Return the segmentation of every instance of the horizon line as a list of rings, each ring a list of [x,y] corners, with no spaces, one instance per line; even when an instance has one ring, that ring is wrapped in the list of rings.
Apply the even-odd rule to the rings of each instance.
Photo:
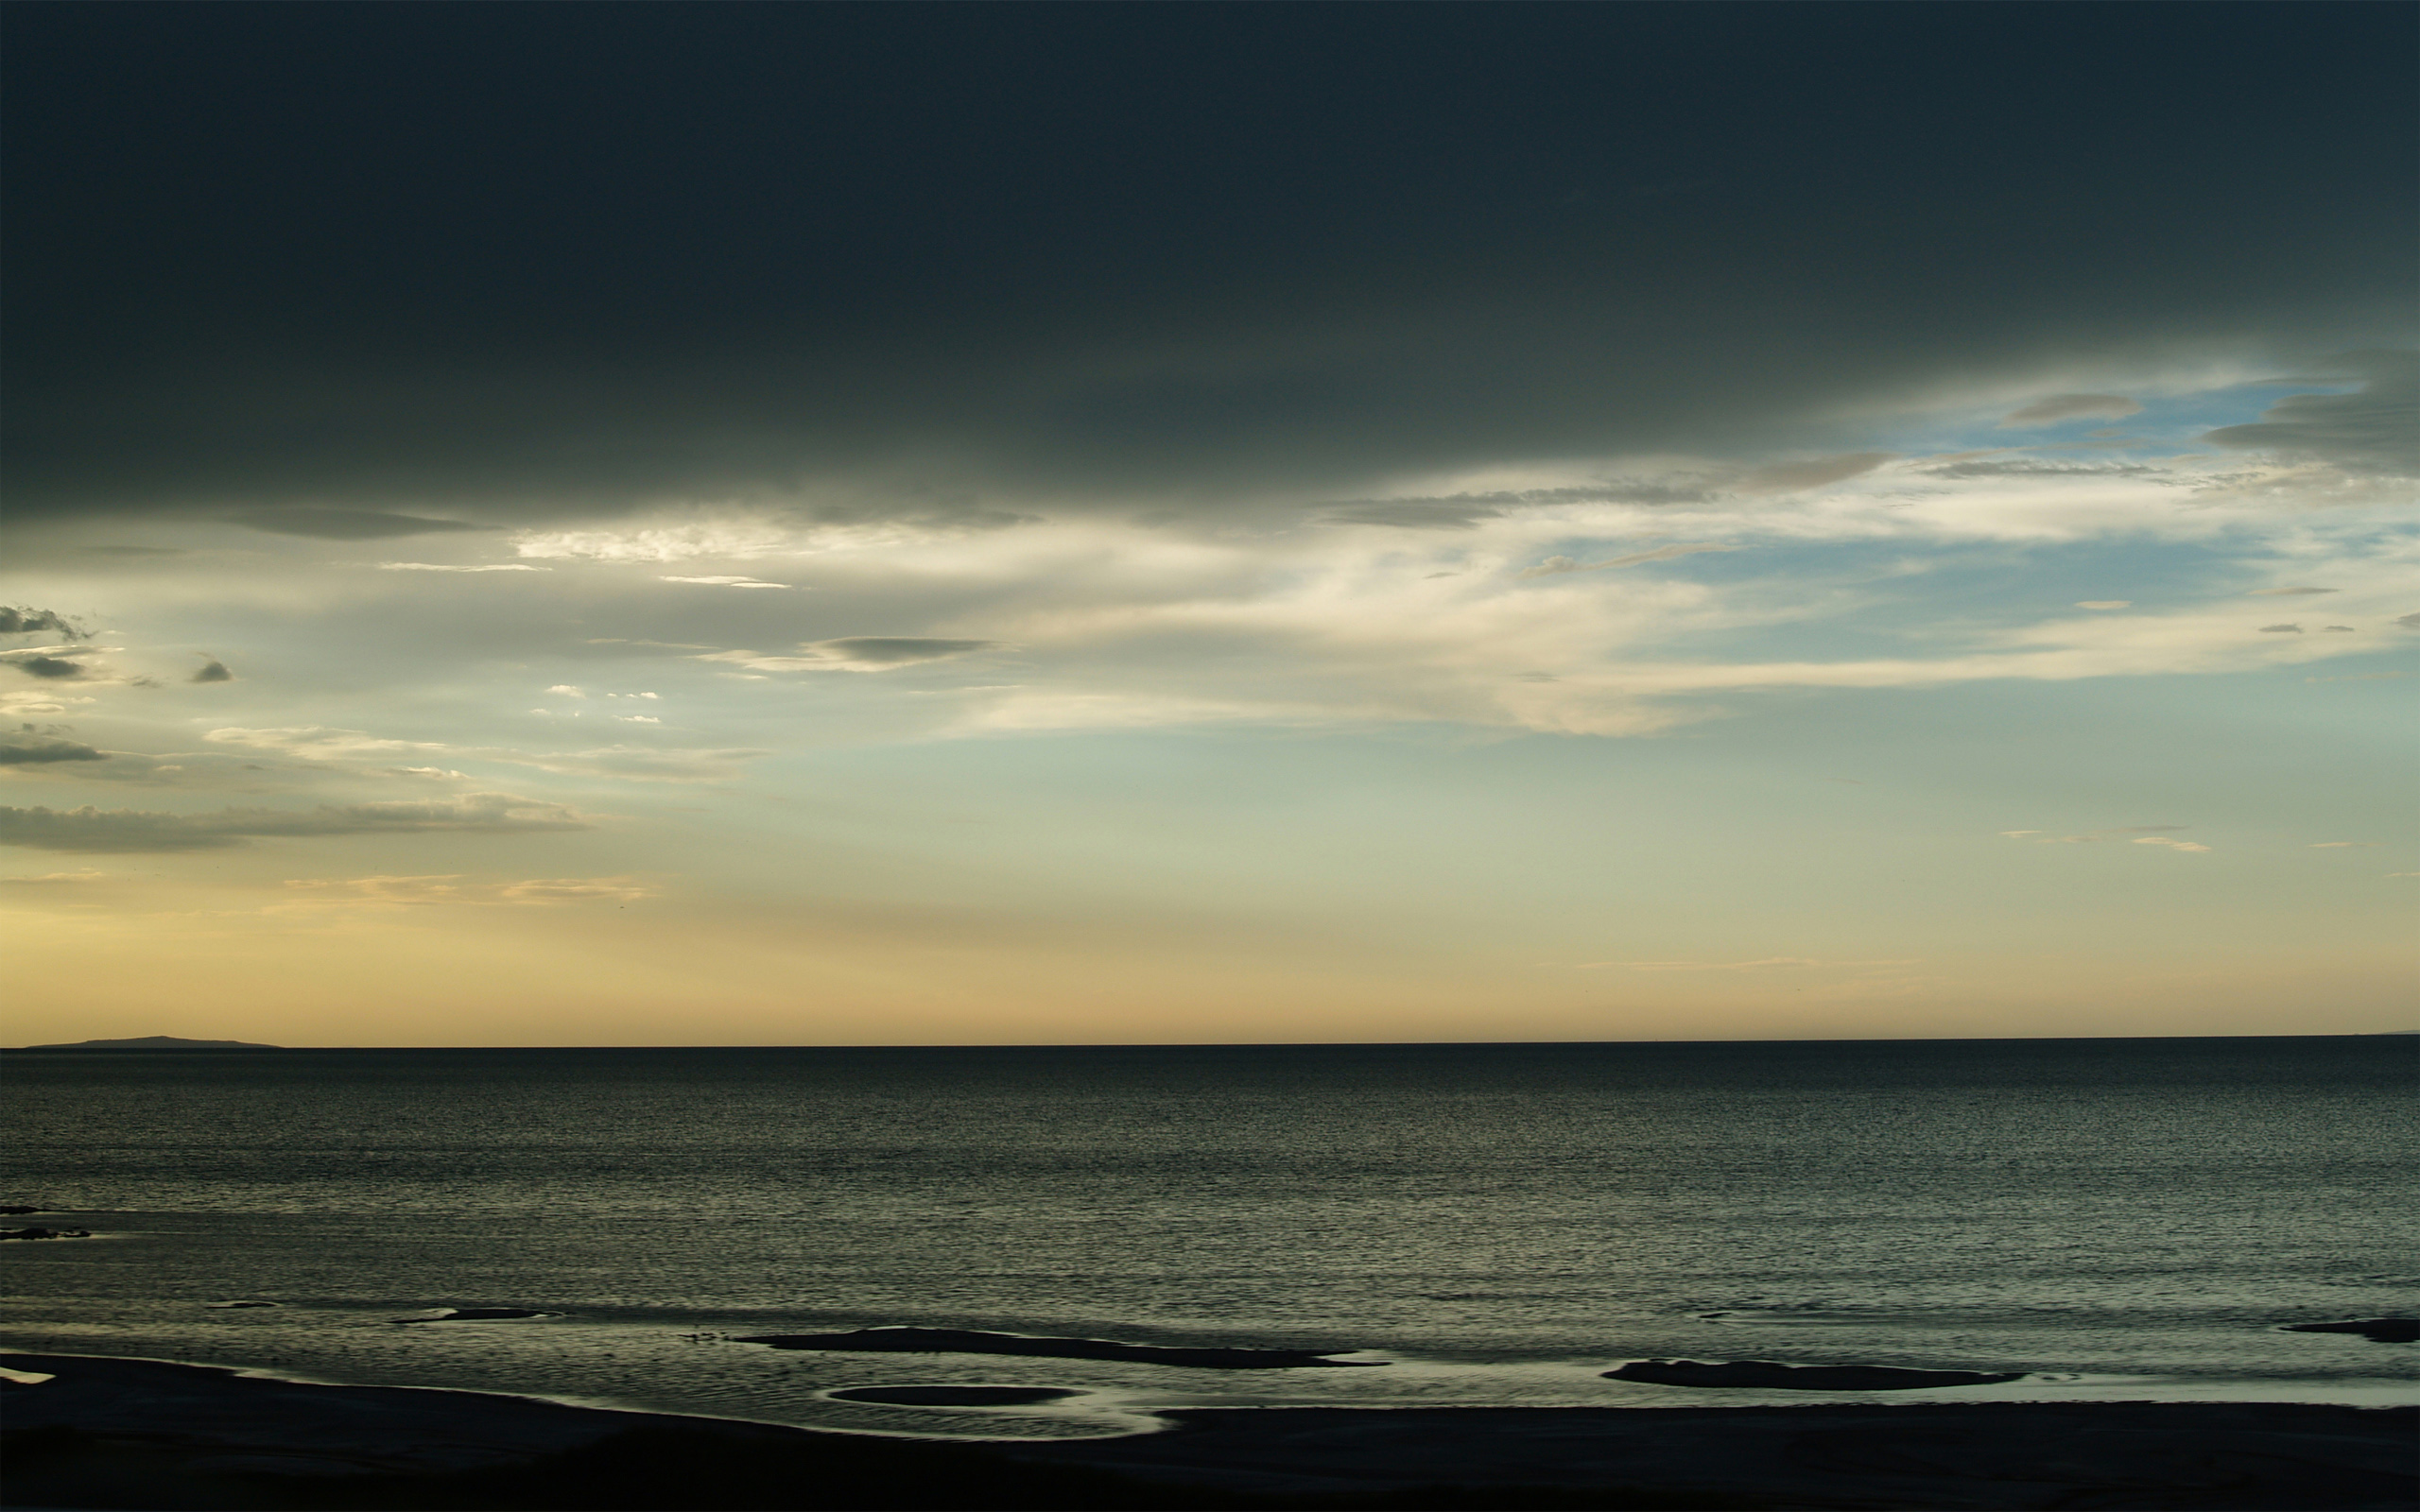
[[[2313,1033],[1906,1036],[1748,1039],[1510,1040],[1098,1041],[871,1042],[615,1043],[464,1045],[460,1044],[234,1044],[196,1040],[185,1046],[147,1046],[105,1040],[0,1047],[0,1054],[83,1050],[174,1054],[253,1051],[341,1052],[397,1051],[648,1051],[792,1049],[808,1050],[1305,1049],[1652,1044],[1975,1043],[2060,1041],[2420,1037],[2420,1029]]]

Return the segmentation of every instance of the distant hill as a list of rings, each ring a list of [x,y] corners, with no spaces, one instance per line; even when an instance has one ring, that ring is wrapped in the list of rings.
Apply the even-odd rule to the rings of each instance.
[[[221,1040],[195,1040],[165,1036],[152,1036],[128,1039],[97,1040],[70,1043],[34,1045],[24,1048],[36,1049],[124,1050],[182,1050],[267,1049],[283,1048],[273,1045]]]

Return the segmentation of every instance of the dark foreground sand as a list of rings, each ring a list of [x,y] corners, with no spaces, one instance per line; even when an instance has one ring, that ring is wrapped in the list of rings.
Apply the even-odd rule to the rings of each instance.
[[[1799,1507],[1950,1508],[2411,1509],[2420,1489],[2413,1463],[2420,1409],[2371,1410],[2291,1403],[2005,1403],[1627,1409],[1621,1408],[1185,1411],[1169,1413],[1175,1433],[1032,1450],[1037,1457],[1282,1495],[1449,1482],[1653,1486],[1725,1496],[1758,1504]]]
[[[9,1505],[178,1508],[452,1507],[1397,1507],[2132,1508],[2402,1512],[2415,1503],[2411,1451],[2420,1410],[2245,1403],[2007,1403],[1656,1409],[1270,1409],[1171,1412],[1172,1432],[1120,1439],[994,1445],[976,1450],[663,1415],[618,1413],[475,1393],[297,1384],[198,1366],[94,1357],[6,1354],[0,1366],[55,1379],[4,1387],[8,1427],[21,1448],[9,1466]]]

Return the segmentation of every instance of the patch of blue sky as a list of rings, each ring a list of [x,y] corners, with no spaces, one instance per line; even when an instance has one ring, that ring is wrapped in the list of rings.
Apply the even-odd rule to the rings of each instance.
[[[2084,421],[2042,428],[2048,445],[2062,449],[2100,450],[2166,455],[2187,452],[2224,452],[2202,439],[2211,429],[2254,422],[2290,393],[2342,394],[2360,387],[2360,384],[2258,383],[2186,395],[2142,399],[2143,412],[2118,421]],[[1998,432],[2005,438],[2017,432]]]
[[[1771,694],[1726,693],[1716,698],[1734,717],[1688,729],[1688,744],[1708,754],[1733,747],[1744,764],[1772,749],[1775,725],[1787,724],[1795,770],[1887,788],[1929,789],[1970,818],[1978,843],[2009,827],[2068,831],[2113,825],[2180,823],[2212,844],[2252,821],[2290,835],[2296,850],[2323,840],[2391,841],[2414,834],[2408,809],[2379,804],[2409,765],[2408,687],[2399,682],[2309,684],[2302,668],[2229,674],[2183,674],[2062,680],[1992,679],[1918,689],[1795,689]]]
[[[1740,551],[1655,566],[1689,567],[1700,581],[1753,586],[1787,574],[1782,589],[1804,596],[1808,612],[1778,623],[1698,630],[1684,638],[1694,650],[1762,656],[1785,649],[1792,660],[1842,660],[1909,653],[1911,639],[1984,637],[2004,628],[2096,613],[2159,613],[2240,593],[2268,580],[2237,541],[2175,541],[2136,538],[2053,543],[1929,546],[1900,541],[1858,541]],[[2082,610],[2086,602],[2127,604],[2119,610]],[[2260,601],[2246,600],[2247,614],[2261,614]]]
[[[2044,611],[2070,610],[2080,601],[2129,600],[2143,608],[2174,606],[2258,585],[2259,541],[2231,535],[2213,541],[2179,541],[2135,536],[2037,543],[1936,541],[1903,539],[1809,541],[1789,538],[1741,541],[1737,549],[1583,574],[1611,580],[1634,576],[1677,577],[1717,587],[1787,579],[1868,593],[1893,602],[1917,602],[1954,596],[1964,602],[2035,606]],[[1638,550],[1637,542],[1575,538],[1558,541],[1539,555],[1564,556],[1586,565]]]
[[[1883,426],[1872,434],[1869,445],[1911,455],[2003,449],[2077,451],[2163,455],[2221,450],[2200,439],[2214,428],[2255,422],[2282,399],[2293,393],[2335,394],[2356,390],[2361,384],[2265,379],[2177,395],[2129,393],[2119,387],[2106,391],[2142,405],[2140,412],[2120,418],[2086,416],[2038,425],[2004,426],[2001,414],[1967,412],[1961,415],[1911,417],[1903,424]]]

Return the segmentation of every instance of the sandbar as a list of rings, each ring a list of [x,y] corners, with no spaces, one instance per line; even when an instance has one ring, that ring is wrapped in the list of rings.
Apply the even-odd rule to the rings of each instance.
[[[842,1333],[743,1335],[735,1340],[781,1349],[891,1352],[962,1353],[1135,1362],[1194,1368],[1244,1369],[1338,1367],[1385,1365],[1384,1361],[1343,1361],[1325,1358],[1326,1351],[1144,1346],[1089,1339],[1018,1335],[977,1331],[898,1327],[859,1330]]]
[[[1607,1379],[1689,1387],[1777,1389],[1832,1391],[1887,1391],[2001,1383],[2022,1379],[2024,1372],[1985,1372],[1862,1366],[1799,1366],[1762,1361],[1710,1363],[1678,1360],[1636,1361],[1601,1374]]]
[[[2379,1343],[2420,1343],[2420,1319],[2401,1317],[2382,1317],[2368,1319],[2286,1325],[2284,1332],[2353,1334]]]

